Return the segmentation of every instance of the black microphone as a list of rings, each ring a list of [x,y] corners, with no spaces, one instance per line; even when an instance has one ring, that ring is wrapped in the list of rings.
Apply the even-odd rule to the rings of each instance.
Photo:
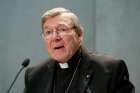
[[[22,64],[22,68],[20,68],[19,72],[18,72],[13,81],[8,89],[6,93],[9,93],[14,84],[22,70],[29,65],[30,61],[30,60],[31,59],[27,58],[22,62],[21,66]]]
[[[28,66],[30,62],[30,59],[28,58],[24,60],[21,65],[22,65],[23,69],[24,68]]]

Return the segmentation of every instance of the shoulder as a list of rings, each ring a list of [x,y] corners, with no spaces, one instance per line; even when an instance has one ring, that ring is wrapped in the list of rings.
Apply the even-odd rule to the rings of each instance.
[[[86,50],[85,54],[87,59],[88,59],[89,63],[93,65],[94,65],[94,67],[108,70],[114,70],[120,68],[126,68],[126,64],[125,64],[124,60],[118,58],[106,53],[99,53],[87,50]]]
[[[49,68],[49,67],[53,65],[53,61],[55,60],[49,59],[33,66],[28,67],[25,73],[26,76],[31,77],[37,76],[42,74],[41,73],[47,72]]]

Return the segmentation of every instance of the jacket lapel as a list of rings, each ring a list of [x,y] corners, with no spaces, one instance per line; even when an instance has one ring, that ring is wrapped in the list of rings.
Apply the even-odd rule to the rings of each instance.
[[[91,89],[89,88],[89,84],[91,80],[91,78],[93,78],[95,70],[94,69],[93,65],[91,63],[93,62],[90,62],[90,58],[89,55],[86,50],[83,50],[82,53],[82,59],[79,70],[80,70],[81,74],[80,78],[81,76],[81,81],[79,85],[81,86],[79,90],[80,92],[78,93],[85,93],[85,91],[88,91],[86,93],[92,93]]]
[[[45,91],[44,93],[52,93],[53,87],[54,73],[55,68],[55,64],[54,60],[53,60],[49,62],[48,65],[48,70],[46,74],[47,75],[46,78],[47,78],[46,83],[47,81]]]

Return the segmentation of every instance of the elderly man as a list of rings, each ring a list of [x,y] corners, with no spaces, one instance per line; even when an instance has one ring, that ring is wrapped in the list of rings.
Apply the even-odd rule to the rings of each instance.
[[[44,13],[42,17],[42,35],[44,39],[44,42],[50,56],[50,58],[46,61],[36,66],[28,68],[25,74],[25,89],[24,93],[134,93],[134,88],[132,84],[129,79],[129,74],[126,66],[123,60],[117,59],[107,55],[101,55],[89,52],[85,49],[83,48],[81,44],[83,37],[83,29],[79,22],[78,17],[73,13],[71,11],[64,8],[54,8]]]

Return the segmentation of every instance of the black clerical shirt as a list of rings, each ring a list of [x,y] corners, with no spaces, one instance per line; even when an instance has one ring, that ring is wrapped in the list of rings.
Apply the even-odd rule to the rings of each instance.
[[[80,52],[78,50],[73,57],[67,62],[69,67],[68,68],[64,68],[62,69],[58,63],[56,66],[55,72],[54,83],[54,89],[52,90],[56,91],[52,93],[65,93],[69,85],[74,73],[78,63],[79,63],[80,56]],[[77,82],[78,77],[75,75],[74,77],[74,81],[73,79],[71,86],[70,84],[70,89],[75,88],[77,88],[75,86]]]

